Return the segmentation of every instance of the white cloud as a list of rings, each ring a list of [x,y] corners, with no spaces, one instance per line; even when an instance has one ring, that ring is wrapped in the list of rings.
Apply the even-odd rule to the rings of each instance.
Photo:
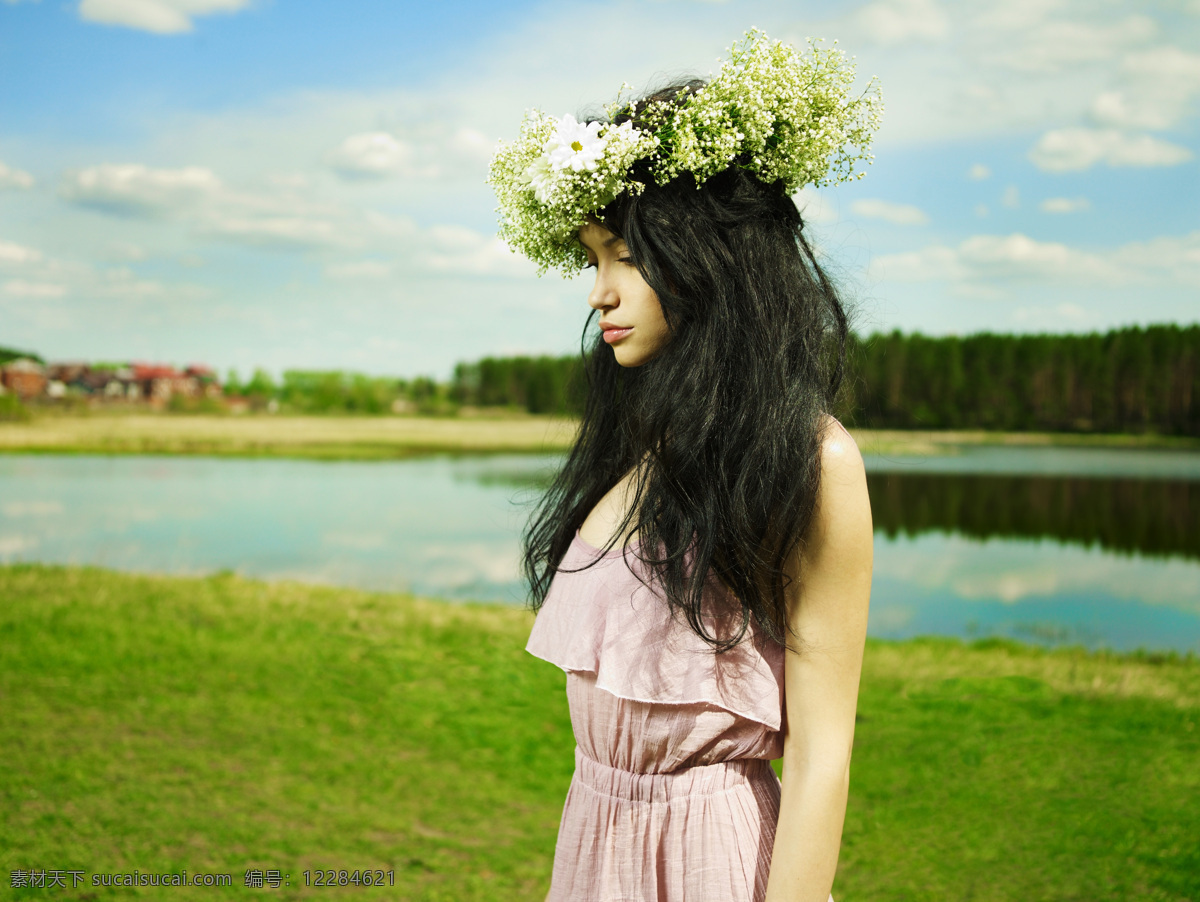
[[[1090,109],[1091,116],[1102,124],[1125,128],[1164,129],[1175,126],[1186,117],[1200,91],[1200,55],[1192,54],[1171,45],[1125,56],[1121,68],[1120,89],[1104,91],[1095,97]]]
[[[1093,101],[1089,111],[1092,118],[1101,124],[1123,128],[1146,129],[1164,129],[1170,125],[1170,119],[1166,116],[1153,104],[1136,103],[1125,91],[1107,91],[1098,95]]]
[[[1183,82],[1192,93],[1200,86],[1200,56],[1186,52],[1176,47],[1166,46],[1142,53],[1128,55],[1124,60],[1122,66],[1123,72],[1130,77],[1146,79],[1167,84],[1173,81]]]
[[[426,179],[442,179],[466,176],[481,179],[494,150],[494,143],[478,130],[466,126],[455,127],[436,122],[398,123],[398,129],[406,132],[403,140],[388,132],[379,131],[355,134],[348,137],[334,150],[325,155],[325,162],[341,175],[352,178],[382,178],[392,176]]]
[[[990,168],[986,165],[977,163],[971,166],[968,172],[968,177],[972,180],[987,180],[992,174]]]
[[[435,226],[429,230],[428,239],[432,248],[420,254],[419,261],[434,272],[480,275],[490,275],[528,277],[536,271],[536,267],[524,257],[515,253],[500,239],[458,226]]]
[[[147,259],[149,255],[145,248],[132,242],[124,241],[114,241],[109,243],[107,257],[111,259],[123,261],[139,261]]]
[[[1005,190],[1001,202],[1004,207],[1011,209],[1017,209],[1020,205],[1020,195],[1019,190],[1016,185],[1009,185]]]
[[[410,165],[412,157],[412,148],[386,132],[375,132],[348,136],[337,149],[329,154],[328,161],[333,168],[345,175],[381,177],[400,173]]]
[[[128,300],[155,298],[190,302],[207,297],[212,293],[203,286],[183,283],[167,284],[142,278],[129,266],[95,266],[89,263],[47,256],[34,249],[0,240],[0,266],[14,266],[19,276],[0,283],[0,295],[10,298],[31,298],[52,299],[70,297],[86,301],[98,298]],[[48,328],[60,328],[63,324],[56,321],[45,321]],[[77,308],[71,316],[83,315],[83,309]]]
[[[391,264],[373,260],[365,260],[334,264],[330,264],[325,267],[326,277],[342,280],[375,280],[387,278],[392,274],[393,268]]]
[[[26,516],[45,516],[63,513],[63,505],[57,501],[14,501],[0,506],[0,510],[6,517],[15,518]]]
[[[34,178],[27,172],[7,166],[4,162],[0,161],[0,189],[8,188],[29,189],[34,185]]]
[[[9,534],[0,536],[0,559],[6,559],[12,556],[37,547],[39,541],[35,538]]]
[[[102,24],[121,26],[159,34],[172,34],[189,32],[194,29],[192,18],[219,12],[232,13],[246,8],[251,0],[80,0],[79,13],[81,19]]]
[[[933,245],[918,251],[879,256],[871,264],[872,274],[883,279],[905,282],[946,281],[978,293],[977,289],[992,289],[995,296],[1004,296],[1001,286],[1015,282],[1060,283],[1078,285],[1155,284],[1200,285],[1200,230],[1181,236],[1164,236],[1145,242],[1134,242],[1096,254],[1053,242],[1040,242],[1018,233],[1006,236],[976,235],[953,247]],[[1056,317],[1065,315],[1065,309],[1056,309]]]
[[[862,8],[855,14],[854,19],[870,37],[880,44],[893,45],[915,40],[924,41],[939,41],[947,37],[950,31],[950,20],[935,0],[880,0]]]
[[[20,264],[33,263],[41,259],[41,253],[34,249],[11,242],[0,240],[0,264]]]
[[[171,291],[196,298],[205,296],[207,292],[197,286],[172,286],[171,290],[159,282],[140,278],[133,270],[126,266],[121,266],[103,270],[95,273],[86,288],[88,293],[98,296],[130,299],[135,298],[160,297]]]
[[[141,164],[102,164],[66,174],[60,186],[60,196],[79,204],[119,213],[145,215],[171,212],[213,195],[223,188],[221,181],[208,169],[194,166],[177,169],[154,169]]]
[[[201,231],[219,237],[231,239],[241,243],[265,247],[292,248],[352,246],[355,242],[352,237],[339,231],[333,222],[312,217],[294,216],[257,216],[253,217],[217,215],[199,227]]]
[[[250,191],[235,190],[208,168],[155,169],[141,164],[105,164],[70,173],[64,178],[60,194],[75,203],[121,215],[174,221],[190,230],[193,236],[214,238],[246,246],[306,252],[377,251],[405,261],[409,271],[478,275],[523,276],[532,273],[530,266],[489,235],[470,229],[445,224],[421,231],[411,221],[346,204],[317,201],[314,186],[288,178],[284,186]],[[326,276],[339,279],[382,279],[401,276],[391,263],[326,260]],[[29,254],[14,244],[0,244],[0,261],[16,262]]]
[[[1160,274],[1180,283],[1200,286],[1200,229],[1183,236],[1164,236],[1144,242],[1136,242],[1125,245],[1118,249],[1113,260],[1122,265],[1139,268],[1147,274]]]
[[[851,204],[851,211],[855,214],[865,218],[878,219],[898,225],[922,225],[928,223],[929,219],[925,212],[915,206],[891,203],[886,201],[874,199],[857,200]]]
[[[302,190],[311,187],[311,181],[305,174],[297,172],[287,173],[279,173],[273,172],[267,174],[267,180],[273,187],[277,188],[297,190]]]
[[[1144,15],[1131,15],[1122,20],[1104,23],[1065,20],[1040,22],[1014,37],[1011,43],[1004,41],[998,42],[1002,49],[994,53],[995,60],[1015,70],[1032,73],[1057,73],[1082,64],[1107,62],[1125,50],[1148,43],[1158,34],[1158,27],[1155,21]]]
[[[918,251],[889,254],[875,258],[870,265],[871,274],[886,280],[908,282],[915,282],[949,280],[961,278],[962,270],[956,251],[945,246],[931,246]]]
[[[1177,165],[1191,159],[1193,154],[1187,148],[1147,135],[1130,135],[1115,129],[1066,128],[1045,133],[1030,152],[1029,157],[1036,166],[1044,171],[1060,172],[1086,170],[1099,163],[1114,167],[1149,167]]]
[[[806,223],[833,223],[839,220],[838,212],[830,201],[828,197],[811,188],[804,188],[792,197]]]
[[[1058,214],[1066,214],[1090,209],[1090,203],[1086,197],[1069,198],[1063,197],[1056,197],[1043,200],[1039,206],[1043,212]]]
[[[102,164],[66,174],[60,187],[60,195],[76,204],[123,216],[172,219],[190,227],[197,234],[259,247],[308,249],[324,247],[343,248],[364,244],[365,236],[376,231],[359,211],[340,205],[307,200],[289,179],[282,189],[247,191],[230,189],[211,169],[193,166],[176,169],[151,168],[142,164]]]
[[[1078,251],[1056,242],[1040,242],[1018,233],[1007,236],[974,236],[961,243],[958,250],[960,262],[975,274],[1003,278],[1033,278],[1054,280],[1066,279],[1090,281],[1115,275],[1113,268],[1094,255]]]
[[[1036,326],[1050,328],[1066,325],[1076,328],[1086,324],[1091,317],[1084,308],[1076,304],[1065,302],[1050,307],[1032,306],[1020,306],[1013,311],[1012,317],[1014,321],[1030,326]]]
[[[67,293],[66,287],[59,284],[21,280],[11,280],[3,284],[3,291],[7,294],[18,297],[37,298],[54,298],[61,297]]]
[[[871,271],[883,278],[901,281],[940,281],[989,283],[1034,280],[1038,281],[1092,283],[1099,281],[1114,282],[1128,279],[1132,274],[1096,255],[1070,248],[1060,243],[1037,241],[1019,233],[1006,236],[979,235],[968,238],[956,247],[931,246],[919,251],[881,256],[872,263]]]

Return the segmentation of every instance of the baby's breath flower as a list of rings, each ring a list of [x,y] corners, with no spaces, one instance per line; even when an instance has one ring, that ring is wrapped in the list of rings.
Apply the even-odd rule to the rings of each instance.
[[[752,28],[730,51],[715,78],[678,105],[657,101],[646,102],[639,113],[635,104],[619,101],[631,88],[623,84],[617,100],[605,107],[608,118],[638,113],[639,129],[627,120],[619,126],[593,121],[579,124],[570,114],[560,120],[537,111],[527,114],[517,141],[497,148],[488,180],[497,192],[500,236],[539,265],[539,275],[552,266],[573,275],[587,260],[576,234],[588,217],[623,192],[638,194],[644,186],[628,176],[635,162],[646,159],[655,182],[663,184],[687,171],[699,186],[716,174],[736,164],[766,184],[781,182],[789,194],[808,184],[824,186],[863,177],[855,164],[874,160],[869,151],[872,134],[879,126],[883,106],[875,78],[857,98],[850,95],[855,70],[836,46],[825,50],[809,38],[807,55]]]

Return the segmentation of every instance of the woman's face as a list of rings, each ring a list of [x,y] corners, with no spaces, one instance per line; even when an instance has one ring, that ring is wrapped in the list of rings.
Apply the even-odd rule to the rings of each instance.
[[[632,261],[624,241],[602,226],[589,223],[580,228],[579,238],[587,253],[589,266],[595,268],[595,282],[587,303],[602,314],[599,324],[605,341],[612,346],[617,363],[628,368],[639,366],[651,360],[667,342],[669,333],[659,300]]]

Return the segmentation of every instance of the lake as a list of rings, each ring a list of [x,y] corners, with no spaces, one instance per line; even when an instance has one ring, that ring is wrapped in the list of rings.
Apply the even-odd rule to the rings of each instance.
[[[393,462],[324,462],[196,457],[0,455],[0,560],[90,564],[124,570],[193,574],[230,570],[249,577],[296,580],[517,604],[523,601],[517,540],[531,502],[560,459],[556,456],[443,457]],[[869,630],[873,636],[899,638],[925,634],[1011,637],[1039,644],[1200,652],[1200,453],[1153,450],[959,446],[938,457],[865,455],[875,524],[875,567]]]

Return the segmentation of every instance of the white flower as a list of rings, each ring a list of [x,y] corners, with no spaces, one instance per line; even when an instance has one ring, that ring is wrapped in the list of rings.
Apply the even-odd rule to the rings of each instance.
[[[525,183],[533,188],[537,200],[541,203],[548,203],[555,181],[554,175],[555,171],[548,155],[543,154],[533,161],[525,170],[523,174]]]
[[[557,171],[568,167],[577,172],[586,169],[590,171],[595,169],[597,162],[604,152],[607,140],[599,135],[601,124],[597,122],[578,123],[572,115],[568,114],[563,117],[555,133],[545,145],[545,150],[549,156],[549,162]]]

